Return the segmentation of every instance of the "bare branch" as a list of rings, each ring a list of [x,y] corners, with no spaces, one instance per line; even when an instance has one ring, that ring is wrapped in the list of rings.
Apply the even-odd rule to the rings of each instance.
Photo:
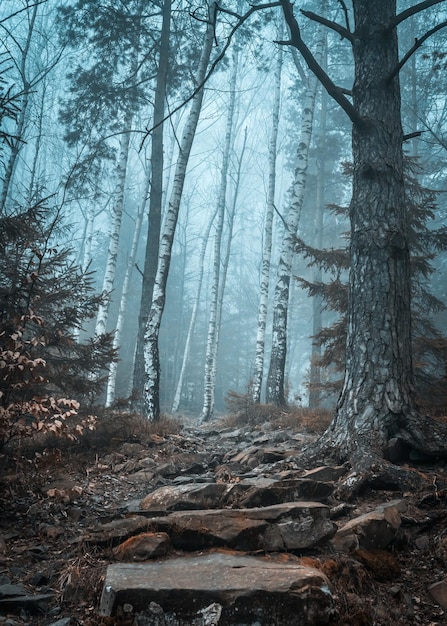
[[[414,138],[420,137],[425,131],[414,131],[414,132],[407,134],[406,133],[403,137],[403,142],[405,142]]]
[[[350,27],[349,16],[348,10],[346,4],[344,0],[338,0],[341,6],[345,17],[345,21],[346,29],[348,32],[352,32]]]
[[[414,44],[402,58],[387,78],[387,82],[391,82],[391,81],[400,71],[405,64],[416,51],[430,36],[439,30],[447,26],[447,20],[440,23],[428,31],[420,38],[415,40]]]
[[[295,47],[291,46],[292,59],[293,59],[296,68],[299,74],[302,81],[305,82],[307,78],[299,58],[297,51]]]
[[[394,18],[388,27],[390,30],[394,28],[402,22],[414,15],[428,8],[437,4],[444,2],[444,0],[425,0],[403,11]]]
[[[0,19],[0,24],[1,24],[14,17],[25,11],[27,11],[35,6],[38,6],[48,1],[46,0],[40,0],[32,4],[30,4],[25,7],[20,9],[9,15],[1,20]]]
[[[302,39],[300,29],[297,21],[293,13],[293,8],[290,0],[281,0],[281,4],[285,18],[290,30],[291,38],[289,44],[295,47],[302,55],[310,70],[312,71],[331,97],[339,104],[354,124],[359,125],[363,125],[363,120],[353,105],[344,94],[342,90],[335,84],[317,61],[307,46]]]
[[[191,92],[191,94],[176,107],[156,125],[149,128],[146,127],[144,135],[139,148],[141,150],[147,138],[153,131],[157,127],[167,121],[170,117],[189,103],[203,88],[213,74],[218,64],[224,57],[231,43],[233,37],[236,32],[251,15],[257,11],[281,6],[280,0],[259,5],[252,5],[248,12],[241,16],[238,16],[238,22],[234,25],[229,34],[222,50],[214,60],[210,66],[209,70],[202,82]],[[213,23],[216,21],[217,13],[220,9],[217,5]]]
[[[300,12],[306,17],[331,29],[339,34],[343,38],[347,39],[352,42],[353,40],[353,34],[344,27],[336,22],[329,20],[310,11],[300,9]]]

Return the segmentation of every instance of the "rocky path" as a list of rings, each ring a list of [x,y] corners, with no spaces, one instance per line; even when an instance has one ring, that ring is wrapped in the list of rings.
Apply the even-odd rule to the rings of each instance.
[[[85,459],[74,450],[52,457],[50,450],[36,462],[5,473],[2,485],[3,516],[0,525],[0,625],[39,624],[50,626],[128,624],[138,626],[227,626],[274,626],[326,624],[367,625],[446,624],[447,600],[446,471],[441,467],[418,468],[432,477],[433,491],[416,495],[377,490],[366,493],[353,502],[341,502],[334,496],[338,479],[346,478],[348,467],[300,468],[299,451],[315,436],[269,426],[232,428],[217,424],[203,429],[192,425],[175,434],[151,435],[143,442],[124,441]],[[38,494],[30,485],[30,471],[40,488]]]

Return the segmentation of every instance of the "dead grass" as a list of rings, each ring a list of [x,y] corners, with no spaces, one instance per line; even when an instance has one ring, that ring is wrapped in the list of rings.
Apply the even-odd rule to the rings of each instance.
[[[323,433],[330,424],[332,415],[330,411],[323,409],[317,410],[290,405],[286,407],[278,407],[272,404],[255,404],[248,394],[239,394],[235,392],[229,392],[226,401],[227,407],[231,412],[221,420],[224,426],[234,428],[249,425],[260,425],[268,422],[274,429],[292,429],[297,431],[313,433]]]

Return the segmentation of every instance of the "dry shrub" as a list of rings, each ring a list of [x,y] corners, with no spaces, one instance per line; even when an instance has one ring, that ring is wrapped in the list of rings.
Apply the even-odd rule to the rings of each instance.
[[[174,418],[167,416],[162,416],[161,419],[155,422],[147,419],[142,415],[138,413],[124,412],[118,412],[104,409],[97,412],[96,425],[95,431],[86,433],[79,442],[87,447],[98,449],[109,448],[125,442],[138,442],[143,443],[149,440],[151,436],[156,435],[163,437],[172,434],[176,434],[180,432],[182,428],[180,421]]]
[[[323,433],[329,425],[331,420],[331,412],[325,409],[312,409],[290,405],[286,407],[278,407],[272,404],[254,403],[250,393],[243,394],[230,390],[227,395],[225,401],[230,414],[223,419],[224,425],[228,427],[239,427],[247,425],[263,424],[268,421],[274,429],[289,429],[317,433]]]

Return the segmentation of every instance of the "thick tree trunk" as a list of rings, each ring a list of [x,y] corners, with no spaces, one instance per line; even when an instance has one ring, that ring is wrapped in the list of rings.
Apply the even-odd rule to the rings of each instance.
[[[353,42],[355,65],[355,78],[353,90],[353,103],[362,121],[354,124],[352,141],[354,161],[353,194],[350,209],[351,231],[350,257],[351,261],[346,368],[344,383],[332,427],[333,441],[346,455],[350,455],[360,446],[381,454],[388,441],[414,409],[411,349],[410,280],[410,263],[404,185],[399,76],[388,79],[398,62],[398,46],[396,29],[387,27],[395,15],[395,2],[388,0],[355,0],[354,4],[355,30]]]
[[[355,75],[351,101],[337,88],[312,55],[304,43],[289,0],[281,0],[285,17],[291,31],[291,43],[297,48],[333,98],[339,103],[353,123],[352,138],[354,167],[352,200],[350,206],[351,227],[349,300],[345,378],[334,419],[319,441],[300,456],[303,464],[333,456],[338,461],[350,459],[353,469],[340,486],[341,495],[347,497],[367,483],[403,489],[413,489],[424,484],[423,475],[390,464],[384,458],[394,462],[405,459],[405,446],[433,456],[447,456],[447,429],[443,424],[418,415],[414,402],[411,346],[410,269],[409,240],[404,188],[401,110],[397,25],[412,15],[438,2],[422,2],[396,16],[396,0],[353,0],[355,28],[353,33],[341,27],[342,35],[351,41],[354,55]]]
[[[160,377],[160,366],[158,342],[159,332],[166,296],[166,285],[168,277],[171,258],[171,254],[189,158],[201,110],[204,91],[202,87],[194,96],[181,142],[172,191],[168,207],[165,224],[160,246],[160,251],[151,307],[144,337],[144,357],[145,371],[144,404],[146,417],[154,422],[160,418],[160,399],[159,395]],[[196,79],[196,84],[201,85],[206,75],[212,49],[217,6],[214,2],[210,7],[209,20],[204,45],[198,67]]]
[[[317,79],[310,74],[303,102],[303,108],[301,116],[300,135],[291,201],[288,212],[276,279],[274,302],[272,337],[272,347],[266,389],[266,402],[281,406],[286,404],[285,391],[285,369],[287,349],[287,331],[289,296],[292,262],[294,254],[295,240],[303,203],[306,182],[310,143],[311,139],[317,86]],[[317,58],[321,58],[324,41],[322,37],[318,43]]]
[[[277,148],[281,94],[281,80],[283,57],[282,47],[279,47],[277,54],[277,61],[275,69],[275,86],[272,119],[272,127],[269,148],[269,170],[267,202],[264,226],[264,240],[263,244],[259,302],[258,307],[257,330],[255,356],[255,364],[252,383],[252,396],[255,403],[260,403],[264,369],[266,324],[267,320],[269,293],[272,239],[274,208],[275,204],[276,170]]]

